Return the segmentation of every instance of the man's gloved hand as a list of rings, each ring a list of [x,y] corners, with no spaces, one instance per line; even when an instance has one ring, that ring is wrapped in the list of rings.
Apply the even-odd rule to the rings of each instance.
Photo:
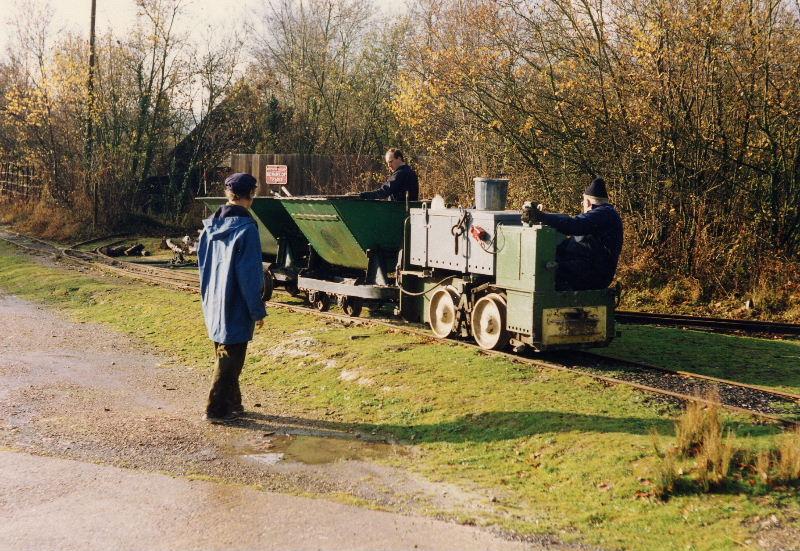
[[[530,226],[540,223],[542,219],[542,214],[541,205],[529,201],[524,203],[522,211],[522,222]]]

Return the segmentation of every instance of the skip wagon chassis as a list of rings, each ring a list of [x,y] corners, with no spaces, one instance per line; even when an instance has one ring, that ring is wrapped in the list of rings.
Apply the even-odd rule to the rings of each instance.
[[[321,311],[327,311],[334,302],[347,314],[354,317],[359,316],[363,306],[378,308],[386,304],[398,304],[399,291],[391,274],[387,271],[384,260],[385,256],[378,251],[367,250],[368,264],[366,270],[348,269],[349,270],[333,269],[312,250],[309,259],[309,267],[301,271],[297,278],[297,286],[300,291],[306,293],[309,303]]]
[[[387,304],[397,305],[400,295],[394,278],[399,251],[402,247],[402,230],[407,214],[406,205],[399,203],[363,200],[345,196],[280,198],[282,203],[309,243],[309,255],[307,265],[298,273],[297,284],[298,290],[307,294],[309,302],[321,311],[327,310],[335,301],[348,315],[358,316],[364,305],[374,308]]]

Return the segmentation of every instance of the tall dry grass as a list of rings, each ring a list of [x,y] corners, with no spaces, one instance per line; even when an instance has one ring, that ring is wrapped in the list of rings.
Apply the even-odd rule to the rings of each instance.
[[[56,241],[65,241],[89,234],[91,228],[91,218],[87,218],[87,214],[91,215],[91,210],[86,208],[67,209],[44,201],[26,202],[3,203],[0,207],[0,223],[10,225],[21,232]]]
[[[658,434],[653,430],[651,437],[657,460],[652,470],[653,496],[663,500],[668,499],[680,484],[683,476],[692,477],[693,483],[705,492],[723,487],[738,480],[749,479],[752,485],[762,489],[800,485],[800,427],[780,435],[772,448],[755,452],[743,448],[731,430],[725,433],[718,406],[698,401],[692,401],[687,406],[686,410],[675,422],[676,440],[671,448],[665,449]],[[680,468],[680,462],[693,460],[694,466],[685,472]],[[715,394],[703,397],[709,401],[718,400]]]

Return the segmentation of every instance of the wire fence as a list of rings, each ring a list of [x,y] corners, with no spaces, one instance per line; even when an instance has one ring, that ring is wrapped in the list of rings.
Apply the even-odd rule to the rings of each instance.
[[[0,163],[0,200],[38,199],[41,195],[42,189],[42,185],[40,180],[36,178],[36,173],[33,167],[27,166],[23,166],[12,163]]]

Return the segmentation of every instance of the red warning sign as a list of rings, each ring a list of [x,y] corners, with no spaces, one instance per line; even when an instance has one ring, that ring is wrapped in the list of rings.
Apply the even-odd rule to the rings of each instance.
[[[266,168],[265,183],[268,185],[278,185],[285,186],[288,182],[288,169],[287,165],[267,165]]]

